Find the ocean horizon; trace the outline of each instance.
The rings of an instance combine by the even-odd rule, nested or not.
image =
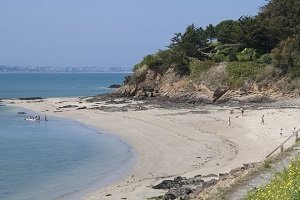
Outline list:
[[[125,77],[131,73],[0,73],[0,99],[18,98],[35,97],[49,98],[50,97],[68,97],[91,96],[110,92],[114,89],[108,88],[111,84],[122,84]]]

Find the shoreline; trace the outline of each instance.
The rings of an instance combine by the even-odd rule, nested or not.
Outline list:
[[[91,179],[88,185],[81,184],[81,187],[75,189],[69,192],[65,191],[65,193],[59,193],[60,196],[58,196],[54,199],[60,199],[69,200],[80,199],[87,194],[96,190],[99,188],[102,188],[122,178],[127,174],[130,169],[134,164],[136,157],[134,149],[123,140],[115,134],[107,134],[102,130],[75,120],[55,115],[49,115],[50,120],[44,121],[44,119],[32,122],[26,122],[30,124],[35,124],[39,125],[44,123],[53,126],[53,123],[56,123],[57,121],[71,123],[76,124],[76,126],[81,127],[89,132],[88,134],[92,134],[96,135],[100,134],[102,139],[106,142],[106,138],[110,138],[110,140],[118,141],[125,149],[122,154],[126,154],[124,158],[124,156],[115,163],[105,170],[102,169],[101,173]],[[20,105],[13,104],[9,104],[6,102],[0,105],[7,107],[8,111],[4,111],[6,112],[13,113],[18,115],[19,120],[28,115],[36,116],[38,113],[33,110]],[[17,99],[7,99],[7,101],[13,101]],[[76,169],[75,172],[71,171],[68,173],[76,173]],[[83,163],[83,165],[88,165],[88,163]],[[91,168],[90,170],[96,170]],[[45,198],[47,197],[47,193],[46,195]],[[23,111],[20,113],[18,112]]]
[[[225,173],[244,164],[260,161],[291,132],[294,126],[300,127],[295,116],[300,116],[298,110],[290,109],[246,110],[245,116],[241,117],[237,109],[233,115],[229,114],[229,107],[223,107],[212,105],[200,106],[193,108],[182,108],[175,110],[154,107],[150,105],[144,110],[115,111],[111,112],[94,108],[97,107],[120,107],[124,104],[111,104],[103,102],[84,102],[76,98],[51,98],[37,101],[4,100],[8,103],[11,101],[15,104],[37,112],[71,119],[103,130],[108,134],[114,134],[126,141],[136,152],[137,159],[133,166],[124,177],[100,189],[85,196],[83,200],[106,199],[144,199],[165,194],[165,190],[155,190],[150,187],[165,179],[180,176],[192,177],[200,174],[205,175],[212,173],[216,174]],[[266,125],[262,126],[259,121],[262,114],[266,114]],[[232,126],[228,127],[227,122],[228,116],[232,116]],[[132,101],[123,103],[129,105],[137,105],[141,102]],[[279,129],[284,127],[284,137],[279,137]],[[289,121],[282,125],[275,121],[285,121],[287,117]],[[77,109],[85,105],[86,109]],[[75,105],[78,107],[68,107],[68,105]]]

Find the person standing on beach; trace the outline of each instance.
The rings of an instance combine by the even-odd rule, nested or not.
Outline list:
[[[264,115],[262,115],[261,119],[261,123],[263,126],[265,121],[264,120]]]
[[[244,112],[244,108],[242,107],[240,108],[242,116],[243,118]]]
[[[232,125],[231,124],[231,117],[229,117],[228,120],[228,126]]]
[[[281,137],[283,133],[283,129],[281,128],[280,135]]]

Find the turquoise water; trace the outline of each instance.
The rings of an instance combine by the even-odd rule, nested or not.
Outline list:
[[[50,117],[48,122],[43,121],[37,122],[25,121],[23,116],[16,113],[23,110],[28,114],[34,115],[36,114],[19,107],[3,106],[0,101],[0,200],[74,200],[78,199],[85,194],[98,188],[125,174],[132,161],[133,155],[132,150],[128,145],[118,138],[114,136],[104,134],[95,129],[70,120]],[[112,84],[121,83],[127,74],[0,74],[0,98],[7,98],[30,97],[36,96],[43,97],[54,97],[85,96],[98,94],[110,91],[107,87]]]
[[[82,195],[116,178],[125,172],[130,164],[130,160],[132,156],[131,148],[116,137],[100,134],[97,130],[72,121],[65,120],[57,118],[50,118],[48,122],[41,121],[35,122],[22,120],[24,116],[16,114],[19,111],[25,111],[21,108],[0,106],[0,200],[31,200],[38,199],[45,200],[76,199]]]
[[[46,74],[38,73],[21,73],[1,74],[0,72],[0,99],[10,98],[29,97],[62,97],[83,96],[87,96],[94,95],[111,91],[112,90],[107,87],[113,84],[122,84],[124,77],[129,74],[121,73],[44,73]]]

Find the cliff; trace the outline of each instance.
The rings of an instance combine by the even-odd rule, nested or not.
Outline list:
[[[245,102],[260,102],[269,101],[279,96],[287,96],[291,97],[298,96],[300,92],[300,79],[282,75],[282,71],[281,70],[270,65],[266,66],[253,76],[246,77],[236,81],[240,84],[233,83],[229,68],[230,63],[216,63],[208,69],[203,71],[194,78],[192,74],[186,75],[181,75],[176,72],[174,68],[170,68],[163,74],[151,69],[146,64],[135,70],[132,76],[128,78],[124,85],[116,91],[116,94],[125,96],[143,98],[154,97],[163,97],[177,102],[194,103],[222,103],[230,101]]]

